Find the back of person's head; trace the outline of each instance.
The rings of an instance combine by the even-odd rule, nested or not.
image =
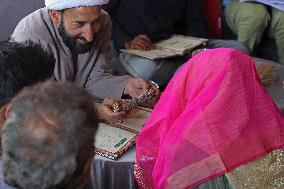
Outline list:
[[[6,42],[0,42],[0,107],[7,103],[12,98],[20,91],[23,87],[28,86],[47,79],[52,76],[54,69],[55,64],[55,60],[52,55],[49,54],[42,49],[40,45],[34,44],[30,42],[26,43]]]
[[[72,189],[84,184],[89,173],[94,150],[94,136],[97,126],[97,116],[92,103],[87,95],[80,89],[69,83],[57,83],[52,81],[48,81],[25,89],[12,99],[8,118],[5,123],[2,138],[2,148],[3,172],[5,180],[8,184],[25,189],[50,189],[59,188]]]

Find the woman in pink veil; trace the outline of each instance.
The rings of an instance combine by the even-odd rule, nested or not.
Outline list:
[[[252,58],[236,50],[223,48],[203,51],[192,58],[177,72],[168,85],[143,129],[137,138],[136,151],[135,177],[141,189],[178,189],[191,188],[210,179],[231,171],[256,159],[262,157],[284,146],[284,119],[279,111],[261,84]]]

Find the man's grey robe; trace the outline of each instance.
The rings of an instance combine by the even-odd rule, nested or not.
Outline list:
[[[58,32],[57,27],[53,23],[48,13],[48,8],[42,8],[32,13],[21,20],[14,31],[12,35],[11,39],[18,42],[32,41],[32,42],[40,44],[55,56],[56,61],[54,73],[55,79],[59,81],[71,81],[76,85],[84,89],[95,99],[101,100],[106,97],[113,98],[120,98],[130,76],[112,76],[112,70],[109,64],[109,42],[111,34],[111,22],[107,13],[102,10],[101,25],[100,31],[96,34],[94,43],[91,50],[84,54],[79,54],[77,60],[74,62],[77,66],[77,71],[75,74],[71,53],[68,47],[64,44],[62,39]]]

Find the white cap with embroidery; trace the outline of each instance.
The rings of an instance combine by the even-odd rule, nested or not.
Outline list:
[[[64,9],[80,7],[85,6],[98,6],[102,5],[107,4],[109,0],[45,0],[45,5],[48,9],[55,10],[64,10]]]

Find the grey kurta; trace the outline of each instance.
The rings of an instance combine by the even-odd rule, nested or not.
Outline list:
[[[84,54],[79,54],[77,60],[75,60],[75,64],[77,64],[77,71],[75,74],[74,70],[71,53],[68,47],[65,46],[61,37],[58,32],[57,27],[53,23],[48,13],[48,8],[42,8],[32,13],[21,20],[12,34],[12,40],[19,42],[24,42],[29,40],[35,43],[39,43],[50,52],[53,54],[56,60],[54,75],[55,79],[59,81],[71,81],[76,85],[84,89],[95,99],[104,99],[105,97],[114,98],[120,98],[130,76],[112,76],[112,70],[109,64],[109,48],[108,46],[111,34],[111,22],[107,13],[102,10],[101,29],[96,35],[92,49],[88,52]]]

